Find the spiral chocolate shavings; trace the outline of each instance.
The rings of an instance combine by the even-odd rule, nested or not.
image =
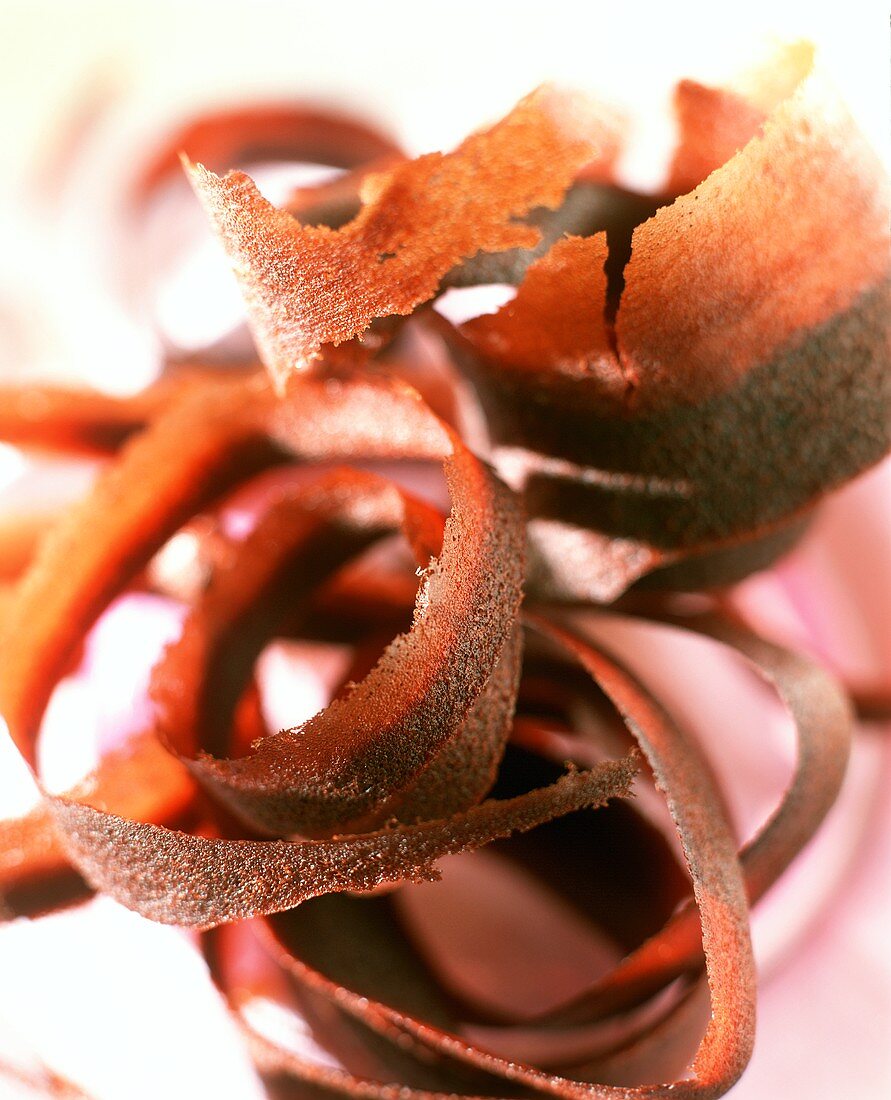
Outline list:
[[[172,177],[179,149],[203,163],[187,170],[236,269],[268,382],[251,363],[230,374],[184,367],[130,399],[41,387],[0,390],[0,436],[19,446],[110,458],[89,495],[66,515],[9,521],[0,532],[0,714],[34,772],[40,726],[55,685],[76,663],[90,628],[119,594],[154,585],[186,606],[183,629],[152,670],[153,724],[103,756],[95,772],[19,821],[0,823],[0,919],[39,915],[101,890],[150,919],[202,930],[210,967],[266,1077],[302,1091],[383,1100],[548,1095],[589,1100],[720,1096],[740,1077],[754,1042],[754,977],[747,914],[815,833],[841,787],[852,718],[846,696],[822,670],[720,616],[674,615],[629,597],[638,617],[706,635],[737,652],[776,692],[796,725],[798,756],[788,789],[759,832],[738,851],[705,745],[700,748],[608,648],[610,617],[557,613],[547,601],[610,602],[638,581],[675,588],[721,583],[767,564],[794,541],[819,497],[887,451],[889,267],[886,182],[846,115],[812,72],[808,49],[790,48],[774,70],[728,89],[678,86],[679,144],[662,194],[634,195],[616,186],[617,123],[582,100],[545,87],[453,152],[406,160],[388,137],[359,121],[296,105],[213,113],[180,133],[142,175],[132,199],[143,204]],[[410,910],[442,858],[489,845],[490,855],[558,897],[611,949],[610,966],[538,1007],[507,1005],[444,967]],[[348,668],[323,711],[289,729],[268,729],[259,656],[279,637],[350,646]],[[319,162],[347,169],[340,179],[297,190],[283,211],[270,206],[246,175],[214,172],[266,160]],[[519,285],[506,307],[456,327],[426,309],[406,327],[400,320],[447,288],[494,281]],[[433,332],[479,397],[500,478],[462,439],[462,391],[451,367],[425,376],[422,345]],[[276,989],[322,1054],[284,1047],[256,1026],[250,1007]],[[375,468],[432,463],[444,468],[448,516]],[[638,771],[636,741],[678,832],[624,802]],[[368,564],[394,532],[404,536],[421,578]],[[194,544],[194,560],[173,576],[158,553],[177,534]],[[424,396],[386,374],[403,369],[430,382]],[[252,985],[238,968],[259,952],[267,977]],[[252,501],[247,531],[226,524],[242,500]]]
[[[337,566],[402,521],[425,567],[443,539],[441,522],[432,510],[370,475],[344,469],[275,506],[217,576],[187,622],[181,638],[156,669],[154,687],[161,729],[187,752],[190,735],[202,722],[201,709],[213,704],[202,724],[225,729],[227,708],[230,713],[262,645],[274,636],[275,624]],[[394,756],[405,735],[394,730],[386,781],[371,817],[370,762],[360,740],[360,720],[352,696],[372,691],[396,712],[401,681],[411,650],[410,635],[395,642],[370,677],[387,680],[391,686],[357,687],[325,713],[333,730],[321,729],[322,715],[292,732],[278,734],[274,769],[259,743],[250,758],[226,761],[200,757],[189,764],[195,774],[252,825],[272,833],[343,831],[353,818],[364,826],[396,817],[410,821],[415,814],[401,805],[408,793],[400,790],[400,767]],[[512,643],[473,704],[473,678],[468,674],[461,696],[437,720],[419,717],[417,678],[405,706],[419,732],[413,739],[422,764],[426,742],[434,753],[437,738],[445,738],[440,761],[427,760],[422,780],[405,779],[403,786],[421,782],[409,801],[428,810],[434,786],[445,787],[437,801],[447,814],[478,801],[490,786],[507,736],[519,665],[520,648]],[[436,641],[437,599],[428,590],[414,632],[423,636],[427,662]],[[449,658],[425,696],[443,701],[451,664],[460,652],[451,638],[445,643]],[[365,717],[365,727],[381,753],[382,722],[372,724]],[[224,659],[226,635],[238,639],[239,654]],[[342,774],[338,780],[322,762],[340,757]],[[444,600],[454,609],[452,585]],[[440,563],[445,574],[451,567],[444,555]],[[193,746],[207,743],[198,733]],[[461,736],[447,738],[460,725]],[[362,791],[355,794],[361,770]],[[475,798],[464,788],[471,783]],[[294,762],[277,763],[289,755]]]
[[[451,816],[323,841],[288,843],[194,837],[108,811],[113,793],[92,776],[90,802],[55,796],[50,803],[68,851],[89,881],[152,918],[200,926],[285,908],[328,889],[369,889],[381,882],[432,876],[432,860],[626,791],[634,767],[626,762],[568,776],[539,791],[466,809],[485,793],[504,743],[516,688],[519,651],[514,630],[523,570],[522,524],[511,496],[409,389],[382,382],[307,379],[284,404],[253,378],[189,395],[129,446],[76,514],[50,537],[12,608],[3,674],[4,711],[13,736],[30,760],[45,701],[68,656],[102,607],[125,586],[180,523],[238,479],[289,455],[323,461],[345,454],[392,458],[438,458],[446,463],[454,503],[439,559],[429,564],[412,630],[395,641],[366,679],[296,734],[286,732],[260,741],[248,757],[226,760],[193,759],[189,767],[218,793],[223,786],[244,815],[275,834],[307,826],[329,832],[398,815],[403,794],[410,820],[438,810]],[[309,588],[341,562],[351,555],[395,522],[402,522],[421,560],[430,561],[442,528],[432,511],[367,474],[335,471],[274,506],[207,591],[155,678],[165,721],[188,746],[200,721],[202,685],[214,665],[214,634],[265,632],[264,612],[277,582],[291,593],[297,581]],[[446,783],[456,763],[465,778],[449,790]],[[82,531],[99,526],[103,537],[83,541]],[[389,433],[395,416],[403,427],[398,442]],[[295,794],[320,808],[307,816]],[[340,758],[340,781],[330,782],[332,764]],[[59,585],[57,563],[64,557],[66,584]],[[481,775],[470,767],[482,749]]]
[[[544,1075],[473,1046],[454,1032],[458,1025],[449,1001],[425,976],[423,961],[395,954],[390,923],[374,916],[387,899],[368,901],[331,898],[317,911],[311,906],[275,923],[275,955],[303,986],[323,991],[385,1035],[395,1022],[436,1050],[522,1085],[558,1095],[611,1096],[653,1095],[653,1089],[611,1088],[555,1078],[556,1064]],[[850,727],[847,703],[829,678],[816,667],[723,621],[699,616],[687,623],[741,649],[758,673],[774,684],[797,722],[800,748],[795,777],[776,813],[741,853],[748,895],[753,902],[774,881],[813,833],[836,795],[844,771]],[[624,1012],[701,965],[703,941],[693,908],[685,908],[569,1011],[563,1009],[540,1019],[537,1026],[576,1026]],[[676,728],[665,743],[664,718],[643,705],[646,695],[578,636],[541,623],[543,631],[575,654],[625,708],[628,719],[647,722],[641,732],[663,786],[675,772],[674,754],[686,757],[685,771],[692,767]],[[600,1045],[593,1064],[575,1069],[580,1075],[641,1073],[651,1060],[665,1060],[696,1028],[696,985],[656,1027],[645,1026],[630,1044],[626,1035],[617,1051]],[[720,1095],[737,1071],[734,1041],[713,1005],[712,1032],[717,1050],[696,1062],[703,1077],[713,1073],[719,1080],[679,1081],[664,1095]],[[260,1063],[303,1080],[313,1080],[319,1071],[261,1036],[241,1020],[263,1052]],[[329,1086],[346,1095],[389,1095],[387,1085],[341,1074],[328,1075]],[[723,973],[711,986],[733,1003],[744,1049],[752,1025],[732,992],[735,976]],[[736,931],[716,898],[706,898],[705,905],[721,917],[724,934],[739,935],[739,884],[737,879]],[[336,925],[347,940],[325,938],[323,927]],[[373,952],[351,950],[346,943],[374,944]],[[710,913],[702,914],[707,953]],[[726,959],[716,952],[711,964],[722,969]],[[709,826],[698,826],[698,840],[704,844]],[[720,803],[712,802],[708,815],[720,812]],[[719,898],[726,888],[711,884]],[[745,947],[739,965],[747,969]],[[697,862],[690,864],[696,884]]]
[[[439,1053],[520,1086],[558,1096],[611,1097],[720,1095],[743,1069],[752,1043],[754,978],[748,935],[744,885],[723,807],[706,762],[646,691],[616,664],[578,637],[542,621],[534,625],[582,663],[616,704],[644,750],[665,793],[685,849],[700,912],[712,1005],[711,1017],[694,1062],[694,1077],[667,1085],[636,1088],[590,1083],[620,1050],[640,1066],[689,1044],[692,1030],[685,1013],[695,1000],[695,984],[655,1026],[651,1018],[610,1041],[585,1039],[591,1051],[583,1065],[575,1064],[582,1079],[570,1080],[554,1065],[544,1072],[486,1050],[463,1034],[448,997],[436,991],[422,964],[394,951],[393,933],[381,909],[387,899],[325,899],[314,922],[312,907],[272,923],[274,955],[302,986],[318,990],[385,1036],[394,1026]],[[324,924],[335,924],[346,933],[346,941],[326,940],[319,932]],[[359,1083],[341,1079],[338,1090],[348,1095],[364,1095]],[[358,944],[375,944],[371,954],[358,950]]]

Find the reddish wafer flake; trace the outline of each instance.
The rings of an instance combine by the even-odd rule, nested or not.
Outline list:
[[[846,694],[829,673],[729,619],[722,596],[700,595],[712,612],[691,614],[670,592],[712,586],[762,567],[793,542],[816,500],[888,451],[888,185],[801,47],[773,71],[727,90],[682,83],[675,97],[682,136],[662,195],[634,196],[614,184],[621,135],[612,115],[569,93],[539,88],[502,120],[450,152],[406,160],[389,138],[363,123],[300,105],[217,114],[184,129],[190,179],[237,272],[258,354],[235,368],[181,367],[132,399],[32,386],[0,393],[0,436],[22,447],[107,457],[107,466],[87,497],[64,515],[0,526],[0,714],[38,781],[37,744],[48,703],[108,605],[125,592],[160,592],[183,605],[183,627],[153,666],[147,727],[105,754],[94,772],[23,819],[0,824],[0,918],[36,917],[101,890],[149,919],[199,929],[211,971],[269,1085],[378,1098],[542,1094],[605,1100],[722,1096],[742,1074],[753,1045],[756,995],[748,913],[813,836],[840,791],[853,722]],[[613,954],[599,977],[536,1010],[483,994],[442,967],[406,899],[478,848],[574,913]],[[717,745],[699,743],[601,639],[614,626],[649,621],[730,647],[779,698],[798,734],[796,767],[784,795],[747,844],[735,836],[710,758]],[[263,655],[276,640],[342,647],[350,656],[323,709],[283,730],[271,729]],[[273,208],[244,173],[214,173],[255,159],[323,161],[349,169],[340,180],[298,190],[286,210]],[[426,307],[445,289],[494,277],[519,284],[504,308],[455,327]],[[272,998],[325,1055],[310,1058],[263,1031],[254,1009]],[[155,156],[130,198],[133,216],[172,172],[172,145]],[[493,447],[483,458],[463,430],[468,399],[477,400]],[[624,596],[625,621],[597,611],[649,573],[669,594]],[[663,820],[648,797],[628,802],[635,781],[664,795]],[[190,547],[189,561],[171,570],[171,538]],[[422,361],[434,341],[444,362]]]
[[[361,334],[374,319],[407,313],[434,296],[443,277],[457,264],[481,251],[493,253],[537,244],[539,231],[518,221],[536,207],[555,207],[584,164],[611,153],[616,139],[587,104],[567,94],[544,88],[526,98],[500,124],[469,138],[451,154],[430,154],[363,181],[363,206],[357,217],[338,231],[304,225],[264,200],[248,177],[234,172],[220,179],[200,165],[187,166],[192,182],[231,258],[245,297],[254,333],[264,361],[281,385],[295,371],[305,370],[327,344],[338,344]]]

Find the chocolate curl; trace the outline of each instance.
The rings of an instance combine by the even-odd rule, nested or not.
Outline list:
[[[411,633],[393,641],[369,676],[377,686],[353,685],[343,701],[296,730],[278,734],[274,767],[261,741],[251,757],[225,761],[193,753],[225,728],[261,648],[273,636],[285,613],[292,616],[324,577],[393,527],[403,526],[419,560],[426,567],[442,541],[441,517],[383,479],[359,471],[337,470],[275,503],[246,541],[232,547],[187,620],[180,640],[169,648],[153,675],[152,694],[158,707],[160,728],[177,750],[188,755],[188,764],[195,776],[242,818],[265,832],[314,835],[371,828],[394,817],[405,821],[443,816],[474,804],[489,790],[508,734],[519,669],[520,645],[509,639],[492,673],[477,692],[479,675],[467,661],[459,664],[464,676],[455,687],[451,626],[442,650],[449,655],[439,669],[427,667],[446,619],[427,589]],[[405,707],[408,726],[403,733],[369,719],[370,707],[350,708],[352,694],[383,698],[391,714]],[[432,719],[424,719],[420,683],[426,677],[436,704]],[[390,765],[376,792],[370,786],[377,755],[383,751]],[[462,552],[477,556],[471,531],[466,539],[452,533]],[[413,635],[422,639],[415,672],[409,666]],[[452,581],[443,592],[443,602],[455,609],[457,598]],[[439,565],[444,577],[456,570],[445,555]],[[399,768],[408,750],[421,764]]]
[[[668,1097],[721,1096],[738,1078],[750,1058],[753,1040],[755,976],[748,931],[748,914],[742,879],[722,801],[711,780],[710,771],[693,744],[685,739],[657,704],[626,671],[578,637],[539,619],[534,626],[576,658],[614,702],[638,740],[667,799],[685,851],[702,924],[703,943],[711,998],[711,1017],[693,1063],[693,1077],[666,1085],[647,1085],[638,1089],[583,1084],[547,1075],[528,1067],[512,1064],[408,1019],[400,1021],[409,1033],[472,1064],[552,1095],[624,1100],[636,1096]]]
[[[397,811],[389,799],[417,778],[433,754],[443,748],[463,724],[474,701],[484,691],[506,645],[517,609],[522,575],[522,529],[509,496],[469,453],[457,451],[448,472],[454,512],[446,527],[442,556],[429,570],[419,593],[413,628],[390,645],[375,668],[344,697],[298,728],[260,742],[249,756],[229,761],[204,759],[195,763],[202,777],[244,817],[268,832],[318,834],[359,822],[379,824]],[[506,722],[487,711],[497,700],[513,705],[508,688],[517,681],[515,646],[486,703],[487,713],[476,715],[479,735],[494,726],[496,744],[507,738]],[[453,743],[449,756],[461,755],[461,771],[479,784],[476,763],[491,776],[491,765],[477,759],[477,734],[465,731],[471,742]],[[437,776],[447,762],[439,761]]]
[[[301,982],[327,993],[336,1003],[383,1034],[394,1026],[439,1053],[516,1084],[551,1095],[599,1100],[632,1100],[636,1097],[711,1097],[723,1094],[741,1074],[751,1052],[754,1022],[754,971],[749,940],[745,892],[730,827],[707,763],[656,702],[624,669],[576,635],[543,620],[527,616],[534,628],[581,664],[610,698],[640,744],[667,799],[683,845],[700,913],[712,1011],[694,1062],[694,1077],[663,1085],[617,1086],[574,1080],[495,1055],[449,1030],[446,1019],[426,1011],[414,1012],[382,1002],[355,988],[354,980],[332,980],[311,969],[289,952],[287,941],[274,934],[279,962]],[[672,1036],[674,1010],[656,1028],[646,1024],[633,1041],[634,1057],[643,1063],[667,1043],[669,1051],[690,1039],[690,1019]],[[678,1009],[683,1012],[688,999],[683,998]]]
[[[271,206],[243,173],[231,173],[221,179],[200,165],[187,166],[193,184],[232,261],[240,282],[261,356],[280,386],[293,372],[307,369],[325,344],[337,344],[361,334],[375,318],[406,314],[435,294],[444,275],[459,262],[481,251],[496,252],[537,244],[539,231],[515,221],[536,207],[556,207],[579,169],[615,141],[587,103],[546,86],[524,98],[502,122],[467,139],[453,154],[429,154],[365,182],[360,215],[338,231],[301,225],[290,215]]]
[[[212,558],[205,581],[191,599],[192,607],[177,641],[169,645],[153,672],[150,694],[155,704],[157,725],[179,751],[190,757],[211,743],[224,744],[234,709],[253,673],[254,664],[265,644],[293,623],[302,621],[304,608],[322,582],[373,543],[402,524],[408,530],[419,560],[425,567],[441,545],[443,524],[440,514],[387,481],[364,471],[343,468],[321,473],[301,484],[280,489],[247,537],[235,540],[216,528],[198,539],[207,559],[206,544],[212,543]]]
[[[385,883],[435,880],[435,860],[535,826],[556,816],[627,794],[635,772],[634,760],[630,758],[584,772],[571,771],[553,785],[507,801],[489,800],[449,819],[406,825],[330,840],[309,840],[301,842],[229,840],[200,837],[132,821],[60,798],[52,799],[53,812],[73,860],[94,886],[151,920],[204,929],[229,921],[286,910],[320,894],[341,890],[369,891]]]
[[[542,538],[573,542],[573,528],[590,529],[625,546],[619,566],[608,566],[607,592],[661,565],[698,556],[686,573],[664,578],[687,587],[732,579],[762,565],[791,542],[792,528],[821,495],[879,459],[889,445],[889,271],[888,186],[876,159],[816,73],[770,113],[761,133],[697,187],[633,229],[628,265],[612,280],[599,266],[620,259],[620,233],[605,251],[602,237],[563,240],[530,268],[516,298],[495,315],[476,318],[451,337],[462,366],[473,378],[486,408],[499,466],[515,485],[525,485],[528,509],[541,524],[565,525]],[[594,583],[586,597],[601,598]]]
[[[185,520],[239,480],[292,455],[313,461],[330,461],[342,457],[440,459],[450,468],[457,508],[444,551],[453,563],[460,595],[450,606],[448,570],[433,570],[427,586],[432,604],[442,603],[445,630],[484,642],[469,664],[482,686],[514,622],[522,574],[521,521],[509,494],[448,429],[432,416],[409,389],[381,382],[329,381],[301,384],[298,396],[279,404],[260,379],[221,385],[184,401],[128,447],[83,504],[73,509],[47,542],[19,592],[10,613],[0,675],[0,702],[14,740],[30,760],[39,717],[66,659],[104,605],[117,594]],[[467,561],[453,541],[467,534]],[[394,440],[388,426],[396,417],[401,425],[400,437]],[[450,651],[440,650],[438,668],[451,661]]]
[[[766,641],[727,619],[708,614],[672,619],[656,618],[674,627],[706,634],[741,654],[754,673],[776,691],[795,724],[798,751],[794,773],[780,803],[755,836],[739,852],[749,904],[754,905],[782,875],[819,828],[839,793],[846,769],[852,734],[852,713],[847,697],[832,677],[812,661]],[[561,1027],[628,1010],[702,964],[702,940],[696,910],[689,900],[657,934],[631,953],[616,970],[574,1002],[548,1013],[537,1022],[548,1026]]]
[[[363,1030],[357,1035],[363,1054],[380,1055],[377,1059],[356,1057],[355,1046],[343,1053],[343,1044],[338,1042],[338,1023],[342,1029],[339,1002],[345,1001],[346,988],[335,986],[328,990],[327,1012],[307,1013],[313,998],[320,997],[311,978],[305,981],[298,964],[275,940],[270,943],[272,959],[280,959],[286,971],[298,979],[291,993],[300,1014],[298,1026],[311,1026],[314,1041],[345,1063],[344,1069],[331,1067],[328,1060],[315,1062],[298,1055],[259,1031],[248,1018],[254,991],[240,979],[236,982],[226,980],[225,969],[212,961],[218,953],[226,955],[230,928],[212,934],[209,955],[213,975],[244,1033],[259,1070],[265,1075],[322,1085],[340,1095],[391,1098],[403,1096],[418,1100],[444,1100],[445,1096],[473,1098],[509,1095],[510,1088],[496,1076],[451,1059],[448,1051],[434,1052],[384,1019],[365,1020]],[[687,998],[657,1030],[677,1029],[683,1046],[689,1050],[691,998]],[[654,1043],[652,1030],[644,1041],[646,1047],[656,1048],[664,1066],[668,1046],[676,1037],[660,1034]],[[617,1060],[634,1060],[633,1074],[640,1077],[643,1066],[642,1052],[633,1044],[617,1055]],[[596,1086],[573,1082],[587,1096],[596,1098],[602,1094]],[[403,1060],[410,1053],[415,1061],[393,1066],[394,1057]],[[431,1002],[426,1003],[425,1019],[431,1019]],[[262,987],[257,991],[260,998],[269,994]],[[638,1091],[629,1091],[621,1095],[634,1097]],[[218,936],[223,935],[223,949],[218,946]],[[652,1048],[644,1056],[653,1058]],[[350,996],[347,1011],[352,1009]]]
[[[518,651],[512,638],[522,575],[522,527],[510,494],[406,388],[387,383],[328,379],[322,383],[304,382],[281,404],[256,379],[206,390],[183,401],[125,450],[81,507],[51,537],[12,606],[2,670],[3,710],[14,738],[30,761],[44,705],[69,655],[98,613],[182,521],[239,477],[290,454],[325,461],[346,453],[381,458],[440,458],[446,465],[454,503],[440,562],[430,569],[412,633],[393,644],[389,669],[385,660],[333,712],[333,723],[356,712],[360,747],[401,749],[384,779],[400,786],[416,778],[420,766],[456,732],[461,753],[490,736],[511,704]],[[473,846],[598,800],[622,785],[608,769],[601,774],[572,775],[544,790],[504,803],[489,803],[458,818],[307,846],[271,844],[186,837],[60,797],[51,802],[69,850],[86,875],[144,913],[173,921],[207,924],[258,911],[276,910],[328,889],[356,888],[429,873],[429,863],[439,855]],[[428,555],[432,523],[416,504],[407,509],[409,534]],[[426,748],[403,744],[409,731],[424,727],[428,716],[439,721]],[[205,897],[181,897],[202,866]],[[374,683],[394,677],[400,691],[378,699]],[[255,767],[253,776],[275,791],[276,775]],[[470,737],[460,725],[471,716],[478,732]],[[509,676],[491,675],[503,655]],[[401,436],[394,442],[388,425],[400,423]],[[226,871],[217,899],[212,884]]]

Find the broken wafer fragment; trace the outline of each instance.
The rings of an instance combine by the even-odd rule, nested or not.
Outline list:
[[[221,179],[200,165],[187,166],[193,183],[232,262],[242,287],[252,328],[264,363],[281,385],[293,373],[307,369],[326,344],[338,344],[361,334],[376,318],[407,314],[435,295],[444,276],[461,261],[482,253],[536,246],[540,231],[518,220],[537,207],[556,208],[581,168],[598,157],[614,155],[616,136],[601,114],[583,99],[551,88],[542,88],[523,99],[509,115],[489,129],[469,137],[452,154],[431,153],[363,181],[363,205],[357,217],[338,230],[304,225],[263,199],[248,176],[232,172]]]

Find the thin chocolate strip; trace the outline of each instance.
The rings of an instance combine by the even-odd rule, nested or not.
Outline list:
[[[852,712],[846,696],[830,675],[810,660],[768,642],[753,633],[714,615],[697,615],[671,621],[671,625],[707,634],[741,654],[754,672],[775,690],[795,723],[798,749],[795,771],[779,805],[739,854],[749,903],[753,905],[770,889],[816,832],[838,795],[845,772],[852,736]],[[537,1022],[557,1028],[627,1010],[702,963],[702,940],[695,907],[688,901],[657,934],[631,953],[617,969],[575,1001],[549,1013]]]
[[[262,645],[269,641],[286,612],[290,616],[332,570],[393,527],[403,524],[422,566],[428,566],[442,539],[442,519],[431,509],[374,475],[347,469],[333,471],[275,502],[250,536],[231,550],[187,619],[180,640],[169,648],[153,674],[152,694],[158,709],[159,727],[196,777],[254,827],[276,834],[298,831],[305,836],[370,829],[392,818],[405,821],[445,816],[480,801],[491,785],[508,733],[519,667],[520,646],[512,641],[474,703],[470,676],[452,714],[438,725],[425,724],[413,738],[415,752],[423,754],[425,738],[429,755],[420,774],[404,792],[394,778],[374,808],[356,819],[348,780],[333,788],[327,776],[323,788],[307,761],[308,723],[301,727],[285,782],[280,771],[266,778],[266,798],[244,798],[241,786],[221,784],[218,776],[239,767],[234,761],[216,760],[196,750],[207,746],[212,727],[226,727]],[[343,723],[338,750],[345,761],[355,734]],[[238,642],[237,660],[226,655],[230,637]],[[361,757],[351,764],[364,788]],[[393,707],[395,689],[378,690]],[[434,628],[432,623],[426,640],[429,645]]]
[[[223,171],[239,165],[269,161],[307,162],[350,169],[384,157],[401,157],[401,150],[394,140],[368,123],[351,116],[308,104],[262,103],[205,113],[174,133],[141,174],[133,190],[133,202],[141,203],[167,180],[180,180],[180,157],[182,153],[205,164],[213,171]]]
[[[196,393],[217,381],[226,386],[226,378],[213,370],[190,365],[163,377],[143,390],[129,397],[117,397],[93,390],[46,386],[0,386],[0,439],[31,449],[103,456],[116,454],[125,442],[189,393]]]
[[[319,894],[344,890],[369,891],[384,883],[435,880],[434,862],[443,856],[489,843],[492,839],[531,828],[555,816],[627,794],[636,767],[630,758],[584,772],[573,771],[551,786],[511,800],[489,800],[451,818],[334,839],[297,842],[230,840],[194,836],[134,821],[58,797],[50,801],[70,855],[90,883],[141,914],[159,922],[205,929],[229,921],[285,910]]]

